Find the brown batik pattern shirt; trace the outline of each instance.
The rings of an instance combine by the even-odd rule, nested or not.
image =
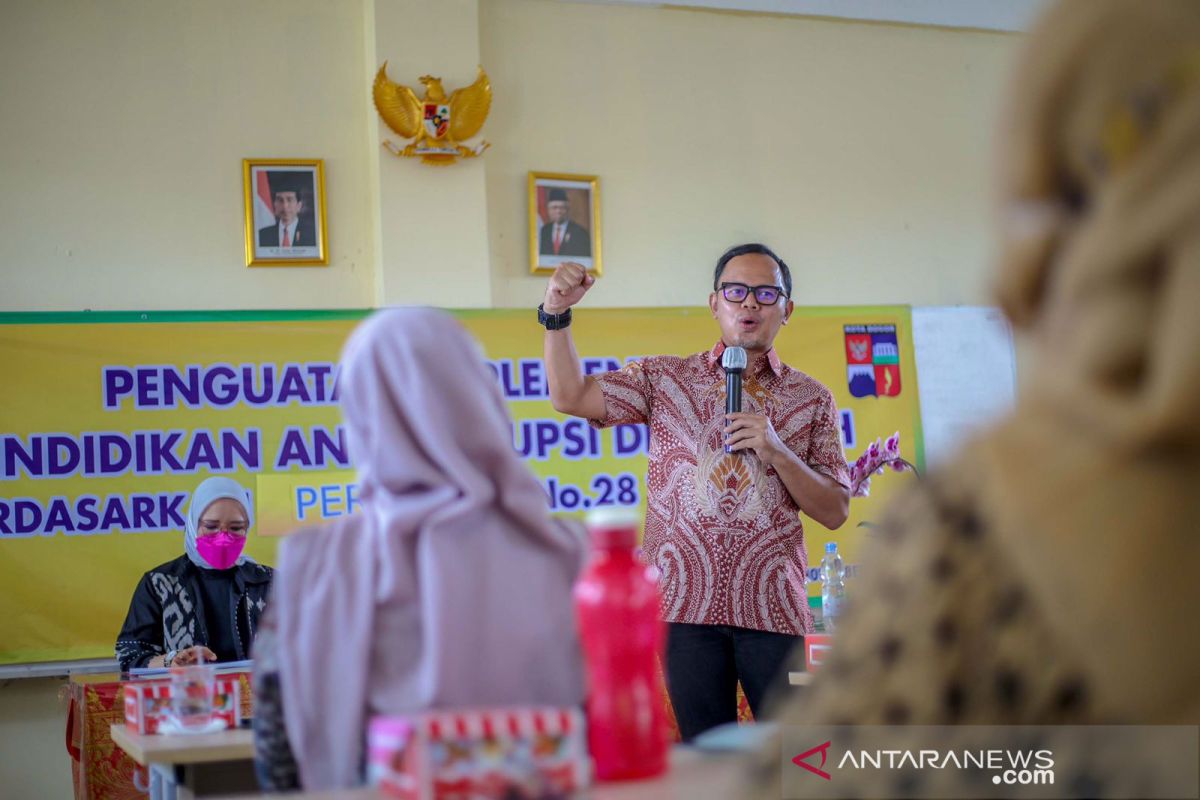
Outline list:
[[[685,357],[652,356],[596,377],[607,404],[605,418],[591,421],[597,427],[645,422],[650,430],[644,557],[660,571],[664,619],[671,622],[735,626],[795,635],[813,631],[806,590],[807,552],[799,509],[774,469],[763,464],[751,450],[726,455],[723,444],[725,380],[720,361],[725,345],[719,341],[711,350]],[[829,390],[815,379],[782,363],[773,349],[748,368],[743,378],[743,411],[767,415],[783,443],[814,470],[848,487],[849,477],[841,443],[838,409]]]

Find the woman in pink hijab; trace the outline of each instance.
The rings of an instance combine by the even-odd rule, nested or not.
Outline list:
[[[281,546],[271,608],[256,648],[256,738],[260,781],[268,788],[324,789],[351,786],[363,781],[364,733],[370,716],[443,708],[524,704],[579,705],[583,699],[582,666],[570,590],[586,554],[582,529],[549,516],[543,489],[514,452],[506,406],[478,346],[452,317],[437,310],[412,308],[378,311],[356,329],[344,349],[338,383],[351,458],[358,469],[360,507],[356,513],[326,526],[294,533]],[[271,713],[275,701],[282,710],[283,726]]]

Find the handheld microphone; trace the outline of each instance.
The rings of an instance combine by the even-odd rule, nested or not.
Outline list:
[[[747,354],[744,348],[738,347],[727,347],[724,351],[722,357],[722,366],[726,374],[726,414],[741,412],[742,400],[742,374],[747,365]],[[732,453],[729,446],[725,444],[725,453]]]

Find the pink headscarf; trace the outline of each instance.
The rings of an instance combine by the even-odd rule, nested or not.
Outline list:
[[[347,787],[358,783],[368,717],[437,708],[523,704],[579,705],[583,699],[582,664],[570,592],[585,555],[583,532],[575,525],[549,517],[544,491],[513,450],[509,417],[498,387],[481,358],[481,350],[451,316],[432,309],[380,310],[356,329],[344,349],[339,385],[351,456],[358,469],[362,506],[359,512],[324,527],[297,532],[282,544],[274,585],[278,624],[280,676],[287,731],[305,789]]]

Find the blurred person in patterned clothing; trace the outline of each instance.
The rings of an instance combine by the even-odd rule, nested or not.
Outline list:
[[[777,715],[786,732],[802,726],[904,726],[888,747],[915,752],[931,744],[938,726],[954,726],[958,747],[985,726],[1038,726],[1040,746],[1052,754],[1062,797],[1167,797],[1196,793],[1195,738],[1179,759],[1155,737],[1115,749],[1113,739],[1088,739],[1077,732],[1115,726],[1154,726],[1153,733],[1191,730],[1200,720],[1200,640],[1197,631],[1200,494],[1195,489],[1200,470],[1200,314],[1200,5],[1190,0],[1072,0],[1054,4],[1033,28],[1018,59],[998,140],[1000,223],[995,296],[1027,343],[1031,364],[1011,416],[968,444],[956,458],[898,498],[883,520],[836,641],[810,689],[790,698]],[[833,774],[839,796],[981,797],[980,770],[929,769],[916,782],[885,770]],[[784,761],[775,736],[757,754],[754,798],[776,798],[798,768]]]

